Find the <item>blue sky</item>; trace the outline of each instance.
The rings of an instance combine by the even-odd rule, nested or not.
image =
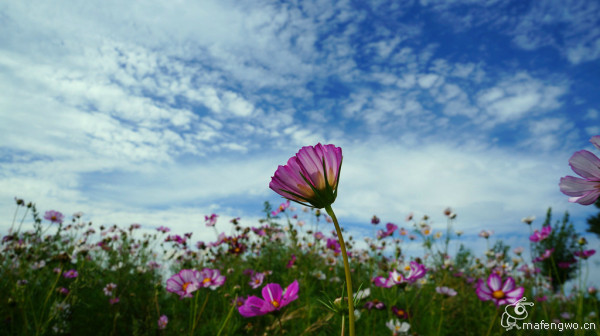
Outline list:
[[[0,230],[8,230],[16,196],[36,202],[41,211],[55,209],[70,214],[80,210],[96,223],[128,225],[135,222],[150,228],[167,225],[181,232],[195,231],[197,238],[212,239],[213,232],[204,230],[204,214],[219,213],[223,229],[230,218],[241,216],[244,225],[255,225],[265,199],[279,205],[281,199],[267,187],[276,168],[304,146],[330,142],[343,148],[344,165],[335,209],[343,225],[356,234],[373,232],[368,219],[376,213],[383,221],[401,224],[408,213],[429,214],[441,227],[446,222],[441,212],[449,205],[458,215],[456,227],[465,231],[475,250],[485,245],[476,235],[482,228],[490,229],[513,245],[525,244],[523,217],[535,215],[540,226],[547,208],[552,207],[557,217],[568,210],[581,233],[585,227],[585,218],[595,212],[592,208],[568,203],[558,188],[559,177],[571,174],[567,159],[578,149],[594,150],[588,139],[600,133],[600,4],[595,1],[336,1],[216,1],[79,2],[10,1],[0,4],[0,178],[0,208],[4,216]]]

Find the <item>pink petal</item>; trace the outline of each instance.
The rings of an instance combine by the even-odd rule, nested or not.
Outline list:
[[[240,314],[245,317],[251,317],[261,315],[263,315],[262,308],[267,305],[265,301],[255,296],[251,296],[245,301],[243,305],[238,308]]]
[[[280,285],[276,283],[270,283],[265,286],[262,290],[262,295],[264,299],[268,302],[277,301],[278,303],[281,301],[282,293],[282,289]]]
[[[596,135],[596,136],[591,137],[590,141],[594,146],[600,150],[600,135]]]
[[[298,297],[299,285],[297,280],[294,280],[285,290],[284,292],[282,301],[281,305],[284,306],[297,299]]]
[[[574,153],[572,157],[570,158],[569,163],[574,172],[583,177],[587,179],[600,180],[600,159],[590,152],[586,150],[581,150]]]
[[[600,185],[600,181],[590,181],[588,180],[570,176],[567,176],[560,179],[559,185],[561,192],[569,196],[580,197],[592,191],[597,190],[598,186]]]
[[[598,198],[600,198],[600,189],[596,190],[598,191],[592,191],[582,196],[578,197],[573,197],[569,198],[569,201],[573,203],[578,203],[584,205],[590,205],[595,203]],[[600,182],[599,185],[600,187]]]
[[[489,288],[492,292],[495,291],[499,290],[501,288],[502,284],[501,278],[495,273],[493,273],[488,277],[487,284]]]
[[[515,282],[513,278],[511,277],[507,277],[509,278],[505,281],[503,286],[501,290],[506,293],[507,292],[509,292],[514,289],[515,285]]]

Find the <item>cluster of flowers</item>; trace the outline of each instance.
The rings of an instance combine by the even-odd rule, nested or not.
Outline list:
[[[394,286],[403,283],[413,283],[417,280],[424,277],[427,270],[424,265],[420,264],[415,261],[411,261],[409,266],[405,266],[405,270],[409,272],[406,276],[398,270],[394,270],[390,272],[387,278],[380,276],[373,278],[372,280],[375,286],[386,288],[390,288]]]
[[[189,269],[184,269],[172,276],[167,281],[167,291],[180,295],[180,299],[187,297],[193,297],[192,293],[201,288],[210,288],[212,291],[221,286],[225,283],[226,277],[220,274],[219,269],[213,269],[205,268],[200,271]]]

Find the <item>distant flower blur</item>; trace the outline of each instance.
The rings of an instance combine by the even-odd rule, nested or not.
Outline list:
[[[533,234],[529,237],[529,240],[533,242],[539,242],[547,238],[550,234],[552,230],[551,226],[547,225],[542,227],[541,231],[536,230],[535,229]]]
[[[163,330],[167,327],[168,321],[168,317],[165,315],[161,315],[159,319],[158,320],[158,328],[159,330]]]
[[[218,215],[217,215],[213,213],[209,216],[205,216],[205,223],[207,227],[213,227],[215,226],[217,221]]]
[[[64,216],[63,214],[59,212],[54,210],[50,210],[45,212],[44,219],[48,220],[53,223],[62,223],[64,218]]]

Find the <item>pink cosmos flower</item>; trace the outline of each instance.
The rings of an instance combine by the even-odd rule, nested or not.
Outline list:
[[[64,273],[63,272],[63,277],[68,278],[76,278],[78,276],[78,272],[74,269],[70,269],[72,270],[69,270]]]
[[[119,297],[113,297],[115,298],[111,298],[109,301],[110,304],[113,305],[119,302],[120,301]]]
[[[539,262],[547,259],[551,256],[555,249],[553,248],[549,249],[546,249],[543,254],[538,257],[535,258],[531,261],[534,262]]]
[[[276,210],[271,212],[272,217],[273,216],[277,216],[280,213],[285,211],[286,209],[290,207],[290,202],[289,200],[285,202],[280,204],[280,206]]]
[[[341,148],[330,145],[321,145],[320,143],[315,146],[306,146],[301,148],[297,154],[289,159],[286,165],[278,167],[269,185],[270,188],[282,196],[290,200],[306,206],[311,206],[317,208],[323,208],[332,204],[335,200],[337,196],[338,185],[342,161],[342,152]]]
[[[485,280],[479,279],[476,289],[476,293],[480,300],[485,301],[492,300],[497,306],[514,303],[523,297],[524,289],[523,287],[515,287],[515,280],[509,276],[503,284],[501,277],[495,273],[491,273],[486,282]]]
[[[380,223],[380,219],[376,216],[374,215],[371,220],[371,224],[376,225]]]
[[[162,226],[161,226],[157,228],[157,231],[164,233],[166,233],[170,231],[170,228]]]
[[[374,300],[366,302],[364,305],[364,308],[371,310],[372,309],[382,310],[386,308],[386,306],[384,302],[377,300],[379,299],[374,299]]]
[[[390,288],[397,284],[399,282],[396,282],[394,278],[390,276],[386,278],[382,276],[377,276],[372,279],[372,283],[373,282],[375,286],[380,287],[386,288]]]
[[[113,283],[108,283],[103,289],[104,294],[107,296],[112,296],[114,290],[116,289],[117,285]]]
[[[493,231],[489,230],[482,230],[479,234],[479,236],[484,238],[487,239],[493,234]]]
[[[452,297],[457,295],[457,292],[453,289],[448,287],[442,286],[444,287],[436,287],[436,292],[440,294]]]
[[[216,224],[218,215],[217,215],[213,213],[211,216],[205,216],[205,220],[207,228],[208,227],[214,227]]]
[[[586,259],[595,254],[596,251],[592,249],[588,250],[580,251],[576,251],[575,250],[574,255],[582,259]]]
[[[263,315],[281,309],[298,298],[298,292],[299,288],[298,281],[294,280],[284,291],[279,284],[275,283],[267,284],[262,290],[263,299],[253,296],[248,297],[244,302],[244,304],[238,308],[239,313],[246,318],[256,316]]]
[[[535,229],[533,234],[529,237],[529,240],[533,242],[539,242],[547,238],[550,234],[552,230],[551,226],[547,225],[547,226],[542,227],[541,231],[536,230]]]
[[[63,214],[59,212],[54,210],[50,210],[45,212],[44,219],[48,220],[53,223],[62,223],[64,218],[64,216]]]
[[[592,153],[586,150],[581,150],[574,153],[569,160],[569,164],[574,172],[583,178],[567,176],[561,178],[559,183],[560,191],[569,196],[569,202],[575,202],[584,205],[589,205],[595,203],[600,196],[600,159]],[[600,136],[594,136],[589,141],[600,150]]]
[[[329,239],[328,237],[326,246],[329,250],[330,249],[336,253],[341,253],[341,248],[339,243],[338,240],[330,238]]]
[[[165,315],[161,315],[159,319],[158,320],[158,329],[160,330],[164,330],[166,327],[168,323],[168,317]]]
[[[265,274],[261,272],[257,272],[253,274],[252,275],[249,284],[252,289],[255,289],[261,286],[263,283],[265,276]]]
[[[393,235],[394,231],[398,228],[398,226],[392,223],[387,223],[386,225],[386,229],[385,231],[381,230],[378,230],[377,234],[377,238],[380,239]]]
[[[173,293],[179,294],[181,300],[185,297],[193,297],[192,293],[197,290],[200,286],[200,282],[198,281],[197,270],[184,269],[169,278],[166,283],[166,290]]]
[[[291,268],[294,264],[295,260],[296,262],[296,257],[293,253],[292,255],[286,266],[286,268]]]
[[[208,287],[212,290],[214,290],[219,287],[223,285],[226,279],[225,275],[221,275],[218,269],[214,269],[204,268],[203,270],[197,273],[197,278],[199,282],[199,287],[205,288]]]

